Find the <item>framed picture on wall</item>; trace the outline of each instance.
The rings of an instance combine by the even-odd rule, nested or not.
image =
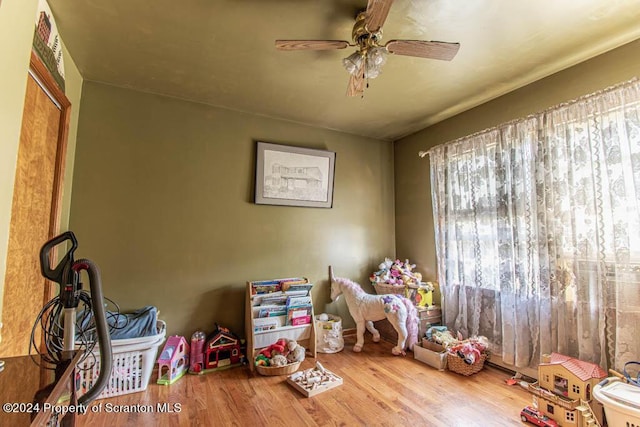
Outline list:
[[[262,142],[257,142],[256,169],[255,204],[261,204],[312,207],[331,208],[333,200],[334,175],[336,152]]]

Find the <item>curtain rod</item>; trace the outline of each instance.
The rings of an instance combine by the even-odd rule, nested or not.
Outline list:
[[[576,104],[600,95],[618,90],[624,87],[639,83],[640,79],[638,77],[634,77],[627,81],[619,83],[569,101],[563,102],[541,111],[508,121],[496,126],[484,129],[435,146],[426,151],[422,150],[418,152],[418,157],[423,158],[430,154],[431,151],[438,146],[451,144],[470,138],[497,130],[515,123],[543,115],[549,113],[550,111]]]

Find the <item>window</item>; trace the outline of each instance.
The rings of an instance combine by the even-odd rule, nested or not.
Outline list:
[[[571,422],[574,423],[575,421],[575,413],[572,411],[566,411],[565,414],[565,419],[567,422]]]
[[[637,196],[640,173],[640,81],[629,82],[433,148],[429,152],[437,262],[446,324],[464,335],[486,335],[494,352],[501,352],[504,362],[519,367],[535,367],[544,352],[556,351],[608,367],[621,369],[624,362],[640,355],[640,344],[633,332],[638,322],[640,271],[640,201]],[[557,393],[566,396],[575,389],[553,377],[550,382]]]
[[[568,395],[568,380],[559,376],[554,376],[554,392],[555,392],[560,395],[567,397]]]

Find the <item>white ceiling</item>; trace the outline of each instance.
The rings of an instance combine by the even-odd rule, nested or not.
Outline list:
[[[348,76],[340,60],[356,49],[329,51],[277,51],[274,46],[274,39],[333,39],[349,41],[356,13],[366,8],[366,0],[87,0],[81,1],[49,0],[62,39],[85,79],[166,95],[236,110],[382,139],[397,139],[541,78],[636,39],[640,37],[640,0],[395,0],[385,24],[383,43],[392,39],[414,39],[459,42],[462,48],[451,62],[390,55],[381,75],[371,81],[362,98],[345,97]]]

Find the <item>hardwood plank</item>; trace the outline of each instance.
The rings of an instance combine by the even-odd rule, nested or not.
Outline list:
[[[421,426],[486,426],[488,421],[493,426],[511,426],[520,424],[519,411],[531,402],[531,395],[521,387],[505,385],[509,374],[488,366],[477,374],[467,377],[447,371],[441,372],[413,359],[411,351],[404,357],[391,356],[392,343],[386,342],[374,343],[367,339],[362,353],[352,353],[355,336],[345,336],[345,350],[335,354],[319,354],[317,359],[305,359],[300,369],[311,368],[319,360],[325,367],[343,378],[344,384],[308,399],[286,383],[286,376],[261,376],[244,367],[229,369],[199,376],[187,375],[174,384],[167,386],[156,385],[154,376],[146,391],[97,401],[94,405],[102,403],[123,407],[160,403],[181,404],[181,411],[176,413],[149,413],[113,414],[89,411],[87,415],[78,417],[78,426],[127,426],[148,425],[171,426],[237,426],[258,425],[281,426],[336,426],[359,425],[394,426],[402,425]]]

